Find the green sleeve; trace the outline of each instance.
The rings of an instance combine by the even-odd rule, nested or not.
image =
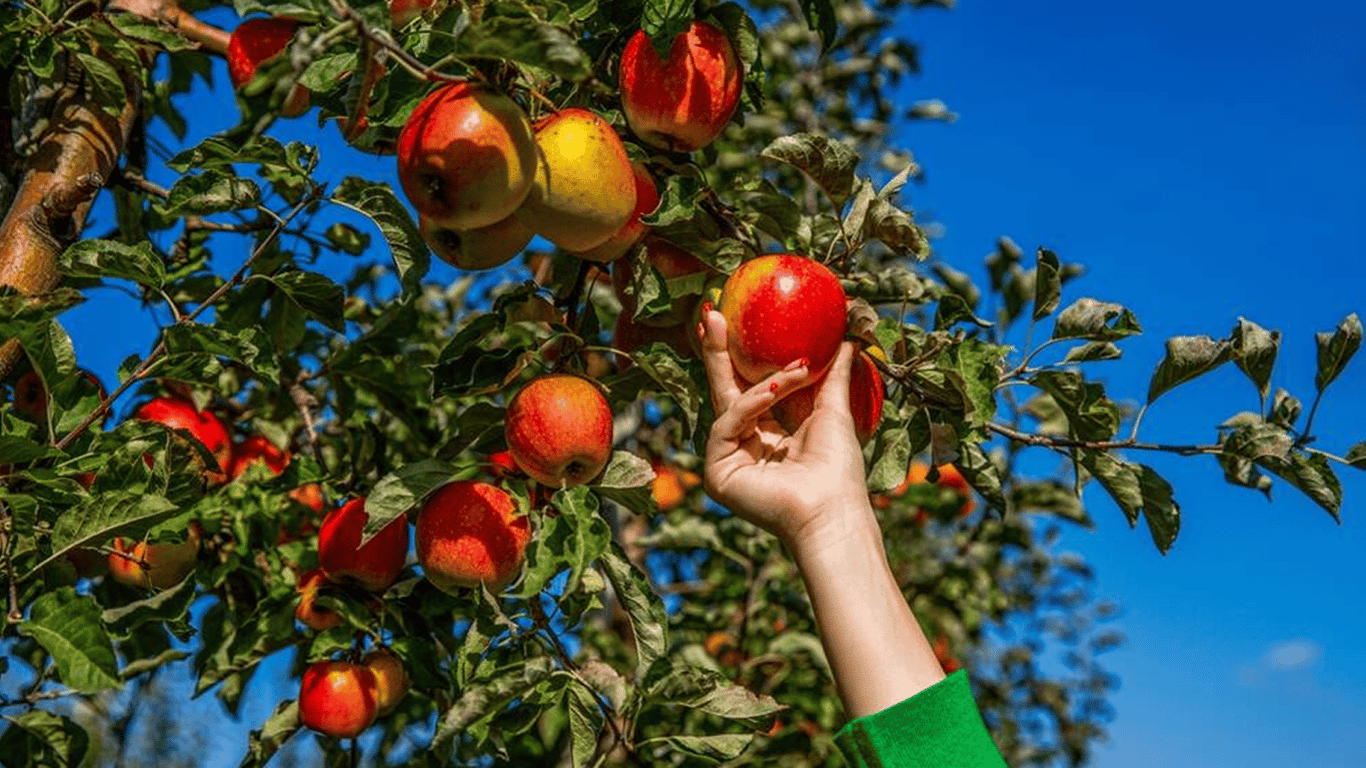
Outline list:
[[[959,670],[933,686],[883,711],[851,721],[836,735],[835,740],[851,768],[1004,768],[1006,764],[989,735],[972,696],[966,672]]]

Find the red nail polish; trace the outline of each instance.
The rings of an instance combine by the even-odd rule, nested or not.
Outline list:
[[[779,384],[776,382],[772,382],[769,386],[770,393],[776,393],[779,389]]]
[[[714,310],[714,306],[710,300],[705,300],[702,305],[702,311],[704,315]]]
[[[799,363],[799,367],[805,368],[810,366],[810,362],[808,358],[802,357]]]

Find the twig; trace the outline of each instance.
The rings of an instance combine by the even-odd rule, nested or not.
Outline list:
[[[0,549],[3,549],[3,565],[8,587],[8,600],[7,621],[12,624],[22,621],[23,615],[19,605],[16,576],[13,565],[11,554],[14,537],[13,526],[14,518],[7,504],[0,502]]]
[[[1139,442],[1132,439],[1116,441],[1088,441],[1022,432],[996,423],[989,423],[985,426],[990,430],[1011,440],[1033,446],[1060,448],[1079,448],[1097,450],[1126,449],[1158,451],[1174,453],[1183,455],[1220,454],[1224,452],[1219,445],[1183,445]]]
[[[279,218],[269,234],[258,245],[237,271],[207,298],[193,311],[177,320],[176,324],[192,322],[240,282],[256,259],[269,248],[292,220],[320,195],[321,188],[316,188],[296,205],[285,217]],[[157,362],[165,355],[167,348],[164,340],[158,342],[152,351],[133,373],[102,401],[96,409],[53,446],[63,451],[96,420],[102,417],[116,399],[132,385],[146,376]],[[264,209],[265,213],[274,216],[274,212]]]

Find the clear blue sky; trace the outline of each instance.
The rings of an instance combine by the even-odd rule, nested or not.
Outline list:
[[[1358,209],[1366,199],[1366,6],[1340,0],[1294,5],[1256,0],[1207,0],[1177,6],[1050,0],[1027,3],[963,0],[953,12],[927,11],[907,16],[907,34],[923,45],[924,76],[905,84],[905,102],[939,97],[961,116],[956,124],[911,124],[896,138],[926,167],[927,184],[911,191],[913,205],[946,228],[935,247],[941,258],[960,269],[974,271],[999,235],[1009,235],[1028,253],[1041,244],[1089,268],[1064,299],[1085,295],[1126,304],[1136,312],[1146,331],[1110,368],[1111,395],[1139,399],[1166,336],[1227,333],[1240,315],[1285,333],[1275,385],[1312,398],[1314,331],[1329,330],[1350,311],[1366,314]],[[1259,494],[1223,485],[1211,460],[1144,457],[1172,480],[1183,508],[1182,533],[1169,556],[1158,556],[1145,530],[1131,531],[1103,495],[1087,492],[1097,530],[1067,536],[1065,546],[1084,554],[1097,569],[1101,595],[1121,603],[1127,644],[1106,659],[1122,680],[1111,743],[1099,750],[1098,768],[1172,766],[1357,768],[1366,749],[1366,622],[1358,608],[1366,578],[1365,475],[1342,470],[1346,499],[1340,524],[1283,485],[1270,505]],[[1252,387],[1232,368],[1164,396],[1145,418],[1144,436],[1173,441],[1205,441],[1225,414],[1257,406]],[[66,316],[80,359],[108,382],[129,351],[144,351],[154,332],[148,317],[130,311],[126,297],[106,295]],[[1366,433],[1366,358],[1339,379],[1316,420],[1322,447],[1340,452]],[[346,173],[389,179],[393,160],[350,154]],[[282,126],[282,137],[317,140],[317,128],[308,117]],[[267,715],[248,704],[243,723],[256,724]],[[437,263],[432,278],[451,277],[455,271]]]
[[[898,136],[926,168],[927,183],[912,192],[914,205],[947,228],[935,247],[941,258],[960,269],[975,270],[998,234],[1011,236],[1029,255],[1040,244],[1089,268],[1063,300],[1085,295],[1126,304],[1136,312],[1146,332],[1109,374],[1111,395],[1141,399],[1166,337],[1181,334],[1225,335],[1240,315],[1285,333],[1275,381],[1307,401],[1313,394],[1314,331],[1331,330],[1348,312],[1366,313],[1360,222],[1366,161],[1366,5],[1339,0],[1305,4],[1212,0],[1173,5],[1056,0],[1021,3],[962,0],[955,10],[913,13],[904,28],[923,45],[924,75],[903,88],[907,101],[938,97],[961,116],[954,125],[913,124]],[[1366,579],[1366,474],[1345,469],[1342,525],[1282,484],[1270,505],[1258,494],[1223,484],[1212,460],[1143,456],[1172,480],[1183,508],[1182,532],[1169,556],[1158,555],[1145,530],[1132,531],[1102,493],[1085,495],[1098,529],[1067,536],[1064,545],[1087,556],[1098,572],[1099,592],[1126,608],[1117,624],[1129,641],[1106,662],[1122,679],[1110,744],[1099,751],[1096,767],[1203,766],[1357,768],[1366,753],[1366,622],[1359,608]],[[1164,396],[1145,418],[1143,435],[1182,442],[1208,439],[1216,422],[1235,410],[1256,408],[1254,389],[1231,368]],[[1343,452],[1366,433],[1366,360],[1360,360],[1336,383],[1315,421],[1321,448]]]

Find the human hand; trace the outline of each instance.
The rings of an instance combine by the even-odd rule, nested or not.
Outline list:
[[[734,513],[779,537],[792,549],[840,517],[868,507],[862,451],[856,438],[848,396],[854,346],[845,341],[823,380],[814,385],[810,370],[799,361],[749,388],[736,377],[727,346],[726,321],[719,311],[703,312],[703,357],[716,416],[707,442],[703,476],[706,493]],[[769,410],[779,399],[808,384],[819,386],[812,415],[791,435],[779,425]]]

